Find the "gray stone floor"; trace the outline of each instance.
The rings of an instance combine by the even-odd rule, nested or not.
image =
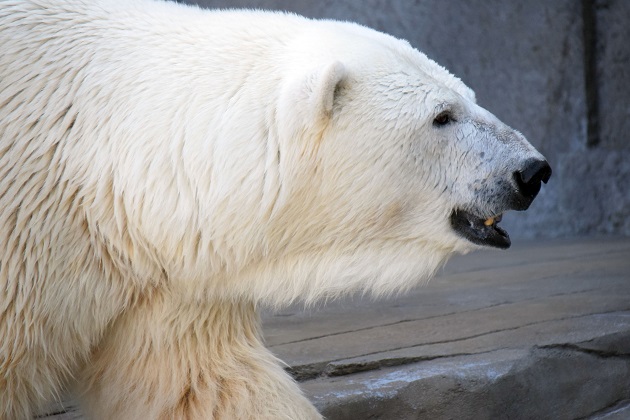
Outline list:
[[[287,363],[309,397],[329,420],[353,419],[568,419],[613,420],[630,419],[630,238],[588,238],[581,239],[517,243],[508,251],[482,251],[453,259],[436,279],[406,295],[386,300],[350,299],[307,310],[292,308],[263,317],[267,343],[273,352]],[[68,413],[42,417],[48,420],[80,419],[78,413],[71,408]]]

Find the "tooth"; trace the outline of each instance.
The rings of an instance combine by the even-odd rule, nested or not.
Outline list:
[[[484,225],[486,226],[490,226],[494,224],[495,220],[495,218],[494,217],[490,217],[484,221]]]

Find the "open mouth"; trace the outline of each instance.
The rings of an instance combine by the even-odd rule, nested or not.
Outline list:
[[[497,225],[502,220],[502,215],[498,215],[490,217],[484,218],[477,216],[463,210],[454,210],[450,217],[451,225],[456,232],[473,243],[484,246],[489,246],[504,249],[510,248],[511,242],[508,233]]]

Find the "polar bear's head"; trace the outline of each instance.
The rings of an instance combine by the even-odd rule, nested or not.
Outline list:
[[[290,84],[280,108],[289,121],[287,139],[306,138],[311,144],[298,144],[301,161],[310,155],[319,175],[313,174],[309,183],[321,181],[312,192],[327,202],[321,208],[336,216],[327,226],[340,230],[335,221],[354,226],[355,231],[376,238],[394,237],[398,240],[419,241],[441,247],[466,251],[472,244],[503,248],[511,246],[508,234],[497,225],[503,212],[510,210],[526,210],[551,174],[551,169],[541,154],[518,132],[504,124],[476,103],[474,93],[458,79],[422,54],[400,41],[385,36],[376,40],[360,36],[354,39],[350,47],[364,51],[361,55],[347,49],[336,57],[347,55],[349,59],[331,60],[301,74]]]
[[[478,246],[510,247],[509,235],[497,225],[506,210],[526,210],[552,172],[544,158],[520,133],[510,128],[476,103],[474,93],[458,79],[406,43],[384,36],[345,33],[345,41],[325,53],[310,55],[285,85],[278,109],[284,162],[282,172],[288,175],[286,192],[292,191],[297,199],[289,200],[285,211],[292,216],[280,218],[283,232],[291,230],[290,238],[303,249],[336,250],[337,254],[348,256],[347,264],[358,264],[349,255],[362,256],[365,265],[375,264],[371,259],[382,261],[388,253],[390,266],[402,266],[414,257],[426,266],[435,267],[451,252],[466,252]],[[319,36],[312,44],[330,44]]]

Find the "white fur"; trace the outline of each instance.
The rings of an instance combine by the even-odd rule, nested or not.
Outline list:
[[[538,153],[521,137],[517,142],[495,142],[491,136],[508,128],[475,104],[474,94],[461,82],[405,42],[354,24],[306,19],[293,15],[247,11],[211,12],[170,3],[141,0],[3,0],[0,9],[0,329],[0,419],[27,418],[72,385],[76,386],[91,418],[273,418],[302,419],[319,417],[260,341],[255,304],[281,306],[297,300],[311,302],[361,290],[380,296],[400,292],[428,279],[452,252],[466,252],[474,247],[451,231],[448,216],[455,206],[475,206],[489,212],[493,209],[478,191],[510,169],[513,160]],[[464,122],[454,131],[434,129],[432,120],[443,107],[453,107]]]

